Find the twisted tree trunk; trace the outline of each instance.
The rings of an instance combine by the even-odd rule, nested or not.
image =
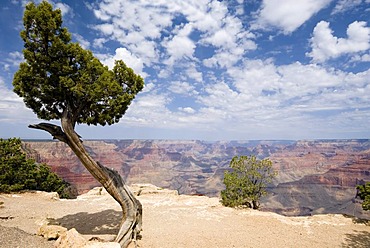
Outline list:
[[[116,242],[120,243],[121,247],[124,248],[128,246],[132,241],[136,242],[137,235],[140,233],[142,225],[142,206],[124,182],[122,178],[117,171],[105,167],[91,157],[86,150],[74,128],[73,122],[68,118],[68,114],[64,114],[61,120],[62,128],[59,126],[47,123],[42,123],[28,126],[31,128],[40,129],[48,132],[52,135],[54,139],[57,139],[67,144],[77,156],[81,162],[94,178],[100,182],[107,191],[120,205],[123,212],[123,216],[121,221],[120,228],[115,240]]]

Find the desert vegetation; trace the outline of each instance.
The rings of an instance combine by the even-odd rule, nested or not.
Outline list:
[[[367,183],[363,185],[357,185],[358,193],[357,195],[361,198],[359,199],[363,200],[362,204],[362,208],[365,210],[370,211],[370,182],[367,182]]]
[[[21,140],[17,138],[12,138],[8,139],[0,139],[0,192],[6,193],[22,191],[23,190],[37,190],[51,192],[57,192],[61,198],[72,198],[76,196],[72,186],[61,178],[56,174],[52,172],[49,166],[43,163],[37,163],[32,159],[27,158],[21,147]]]
[[[276,172],[273,169],[271,160],[267,159],[259,160],[255,156],[236,156],[231,160],[230,165],[231,171],[225,171],[223,183],[224,182],[226,189],[221,192],[221,201],[223,205],[231,207],[247,207],[255,209],[259,208],[260,197],[267,194],[266,188],[268,183],[271,183],[272,179],[276,176]]]

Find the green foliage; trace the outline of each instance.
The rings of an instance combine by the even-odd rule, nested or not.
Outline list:
[[[365,210],[369,211],[370,209],[370,182],[367,182],[367,183],[363,185],[359,185],[357,186],[358,192],[358,196],[359,196],[361,200],[363,200],[362,204],[362,208]]]
[[[110,70],[94,57],[91,51],[83,49],[79,44],[71,42],[71,36],[67,29],[62,26],[62,15],[59,9],[53,10],[52,5],[44,1],[38,5],[31,3],[27,4],[23,18],[24,28],[21,32],[21,36],[24,42],[24,48],[23,52],[25,60],[15,74],[13,80],[14,92],[23,97],[25,104],[37,114],[38,118],[46,120],[61,119],[64,111],[68,111],[72,116],[72,122],[96,125],[110,125],[119,121],[138,92],[142,90],[144,85],[143,79],[138,75],[122,61],[116,61],[114,68]]]
[[[34,160],[25,158],[26,156],[21,147],[21,140],[16,138],[12,138],[7,140],[0,139],[0,191],[5,193],[21,191],[22,190],[38,190],[52,192],[58,192],[61,198],[69,198],[74,197],[73,193],[69,184],[61,179],[59,176],[52,172],[46,164],[36,164]]]
[[[231,207],[251,207],[258,210],[260,197],[267,194],[266,187],[276,175],[272,167],[272,162],[268,159],[259,160],[254,156],[236,156],[231,160],[230,165],[231,171],[225,171],[223,183],[224,182],[226,189],[221,192],[221,201],[223,205]]]

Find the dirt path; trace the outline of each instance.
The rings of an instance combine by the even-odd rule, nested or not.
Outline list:
[[[238,210],[222,207],[218,199],[198,196],[178,196],[164,192],[159,192],[155,194],[145,194],[138,197],[142,203],[144,212],[142,238],[138,243],[140,247],[149,248],[207,247],[316,247],[370,247],[370,226],[364,222],[340,215],[321,215],[306,217],[286,217],[271,213],[249,210]],[[11,239],[20,240],[9,233],[13,232],[24,232],[31,234],[26,237],[38,239],[28,242],[42,242],[35,235],[39,226],[48,221],[69,228],[75,227],[79,232],[87,237],[96,236],[110,241],[117,232],[121,213],[118,204],[108,195],[83,195],[74,200],[64,200],[52,199],[52,195],[43,193],[26,193],[13,195],[0,195],[0,202],[5,202],[0,210],[0,230],[2,234],[7,229],[7,235],[0,235],[0,247],[31,247],[33,246],[24,246],[19,242],[19,246],[7,245]],[[50,247],[50,242],[43,242],[33,247]]]

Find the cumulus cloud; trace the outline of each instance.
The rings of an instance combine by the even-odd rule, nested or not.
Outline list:
[[[288,34],[293,32],[304,23],[308,20],[315,14],[328,5],[332,0],[302,0],[298,1],[294,0],[287,0],[283,1],[279,0],[264,0],[261,9],[259,10],[258,17],[257,21],[253,25],[254,28],[263,28],[275,27],[281,29],[283,33]]]
[[[202,82],[203,80],[203,73],[197,70],[197,68],[193,65],[195,64],[191,64],[186,70],[186,75],[191,79],[193,79],[197,81],[198,82]]]
[[[347,29],[347,38],[339,38],[333,35],[333,31],[329,28],[329,23],[325,21],[320,21],[316,26],[313,32],[313,36],[311,39],[311,45],[312,51],[306,54],[307,56],[311,57],[314,62],[323,62],[329,59],[336,58],[344,54],[349,54],[366,51],[370,48],[370,27],[367,27],[367,23],[363,21],[356,21],[350,24]]]
[[[178,110],[181,111],[186,112],[184,113],[194,114],[196,112],[193,108],[189,107],[179,107]]]
[[[317,65],[304,65],[297,62],[292,64],[279,66],[274,65],[271,61],[254,60],[245,62],[242,68],[231,70],[234,80],[234,86],[243,97],[244,99],[248,99],[262,106],[266,107],[275,105],[277,107],[285,108],[289,106],[302,106],[317,96],[322,97],[321,93],[338,90],[343,82],[345,77],[343,72],[331,71]],[[334,104],[334,99],[323,105]],[[341,104],[342,98],[336,104]],[[305,107],[309,108],[309,104]]]
[[[64,3],[58,2],[59,3],[55,3],[54,5],[56,9],[60,9],[63,15],[72,14],[73,16],[73,12],[70,6]]]
[[[370,62],[370,54],[364,54],[362,55],[356,55],[351,58],[351,61],[354,62]]]
[[[188,96],[195,95],[199,93],[195,90],[195,87],[187,82],[180,82],[176,81],[178,82],[172,82],[168,89],[172,92],[178,94]]]
[[[193,56],[194,51],[196,46],[195,45],[193,41],[189,38],[189,36],[192,30],[192,25],[188,24],[183,27],[179,28],[180,29],[176,32],[177,34],[173,37],[164,42],[164,46],[167,50],[169,57],[165,62],[165,64],[167,64],[171,66],[173,66],[176,61],[183,58],[187,58],[191,59]]]
[[[230,139],[313,138],[317,132],[319,138],[333,129],[343,131],[359,127],[362,133],[368,134],[368,127],[363,123],[369,123],[370,95],[370,70],[360,66],[353,71],[366,70],[361,72],[349,72],[336,68],[331,68],[320,63],[347,54],[351,55],[350,63],[369,62],[369,28],[365,22],[356,21],[348,26],[346,38],[336,37],[326,21],[319,22],[312,34],[306,55],[316,63],[296,62],[295,48],[306,49],[303,35],[310,35],[311,31],[304,30],[306,22],[319,12],[327,16],[343,13],[356,7],[359,1],[339,0],[335,2],[331,0],[269,0],[248,2],[241,0],[234,1],[200,0],[173,1],[159,0],[105,0],[87,4],[97,19],[90,25],[96,32],[88,34],[88,40],[75,34],[75,38],[84,46],[92,48],[103,63],[112,68],[115,60],[122,59],[139,74],[146,76],[145,89],[138,94],[120,123],[130,129],[146,130],[161,129],[175,133],[174,137],[188,138],[190,133],[212,133],[208,139]],[[12,112],[26,107],[4,84],[0,89],[0,115],[6,119],[3,109],[13,104]],[[279,56],[268,58],[272,54],[271,47],[276,44],[272,42],[298,42],[290,44],[292,53],[287,52],[283,61]],[[11,69],[20,61],[20,53],[13,53],[5,65],[2,59],[1,64]],[[283,41],[279,34],[291,34],[301,26],[300,40],[293,34]],[[260,5],[259,9],[251,15],[247,6]],[[275,33],[263,33],[267,30],[279,31]],[[333,8],[322,12],[328,6]]]
[[[313,130],[318,129],[312,125],[318,122],[326,122],[323,126],[329,130],[334,127],[339,119],[340,113],[348,112],[352,109],[359,109],[362,114],[365,109],[370,109],[370,87],[367,82],[370,77],[370,70],[356,74],[327,69],[318,65],[306,65],[299,63],[277,66],[269,61],[255,60],[257,61],[246,61],[242,67],[229,70],[233,78],[232,85],[222,82],[207,86],[206,94],[199,95],[198,101],[203,104],[202,111],[197,111],[197,116],[202,115],[213,121],[224,123],[225,129],[232,123],[235,129],[243,130],[246,126],[253,127],[261,126],[260,131],[265,127],[271,130],[289,135],[289,129],[298,131],[302,136],[302,130],[297,130],[297,127],[306,127]],[[363,115],[361,121],[367,120]]]
[[[105,38],[96,38],[98,39],[94,39],[93,43],[93,47],[96,48],[103,48],[104,43],[108,42],[107,41],[107,39]]]
[[[204,65],[208,67],[223,67],[227,68],[231,67],[243,58],[244,54],[249,50],[254,50],[258,47],[254,41],[255,35],[243,29],[243,25],[240,19],[225,13],[225,16],[221,19],[220,24],[222,28],[207,32],[199,42],[200,44],[214,46],[216,50],[215,54],[211,57],[204,60]]]
[[[81,46],[81,47],[85,49],[89,49],[90,45],[90,42],[87,40],[82,36],[78,34],[73,34],[73,36]]]
[[[244,30],[241,20],[237,17],[230,14],[225,3],[214,0],[162,1],[149,0],[145,1],[107,0],[94,6],[95,16],[103,22],[95,26],[96,30],[100,31],[103,37],[120,43],[136,56],[141,58],[145,66],[153,66],[162,61],[161,76],[168,75],[165,67],[182,66],[189,67],[189,63],[198,63],[194,58],[194,53],[198,45],[216,47],[215,52],[209,60],[204,62],[208,67],[229,67],[241,60],[245,51],[256,49],[256,45],[254,41],[254,35]],[[184,60],[188,63],[179,63]],[[182,21],[178,22],[179,17]]]
[[[117,48],[114,55],[106,55],[98,54],[97,57],[99,57],[102,63],[106,65],[111,69],[113,68],[116,60],[123,60],[126,64],[128,66],[134,70],[134,72],[144,77],[146,75],[143,71],[144,66],[142,60],[133,54],[125,48],[120,47],[122,48]]]
[[[143,94],[139,94],[133,105],[129,110],[125,119],[124,123],[149,127],[161,127],[200,130],[221,130],[230,137],[239,138],[237,137],[271,138],[271,134],[282,137],[301,138],[304,133],[302,127],[312,130],[316,130],[319,134],[317,123],[323,123],[319,127],[328,132],[339,122],[346,126],[340,119],[345,115],[350,116],[358,121],[366,121],[366,116],[361,116],[370,106],[370,87],[367,82],[370,77],[370,70],[357,73],[350,73],[338,70],[328,69],[318,64],[304,64],[297,62],[285,65],[275,65],[272,60],[245,60],[241,66],[229,68],[226,72],[229,76],[228,81],[219,80],[215,78],[206,82],[202,90],[196,90],[193,84],[185,81],[174,81],[167,87],[168,91],[156,90],[155,87]],[[177,98],[173,93],[192,98],[192,106],[184,102],[182,106],[172,105]],[[352,113],[354,109],[358,109],[357,114]],[[309,133],[306,137],[312,137],[313,133]],[[265,135],[262,130],[266,130]]]
[[[94,9],[95,16],[104,23],[95,26],[95,29],[101,32],[112,39],[117,41],[134,53],[138,57],[142,58],[144,63],[148,65],[158,60],[158,58],[155,44],[152,41],[161,37],[161,31],[172,24],[171,20],[172,16],[166,13],[166,8],[160,6],[160,2],[129,1],[125,1],[107,0],[109,1],[100,2]]]
[[[107,35],[108,35],[108,36],[113,34],[115,28],[113,24],[108,23],[104,23],[102,24],[96,25],[95,28],[96,29],[103,33],[101,34]]]
[[[135,101],[131,105],[126,114],[124,119],[124,123],[128,125],[139,126],[162,127],[172,120],[174,117],[171,111],[167,108],[167,104],[171,102],[171,98],[163,94],[159,94],[154,91],[146,94],[139,94]]]

